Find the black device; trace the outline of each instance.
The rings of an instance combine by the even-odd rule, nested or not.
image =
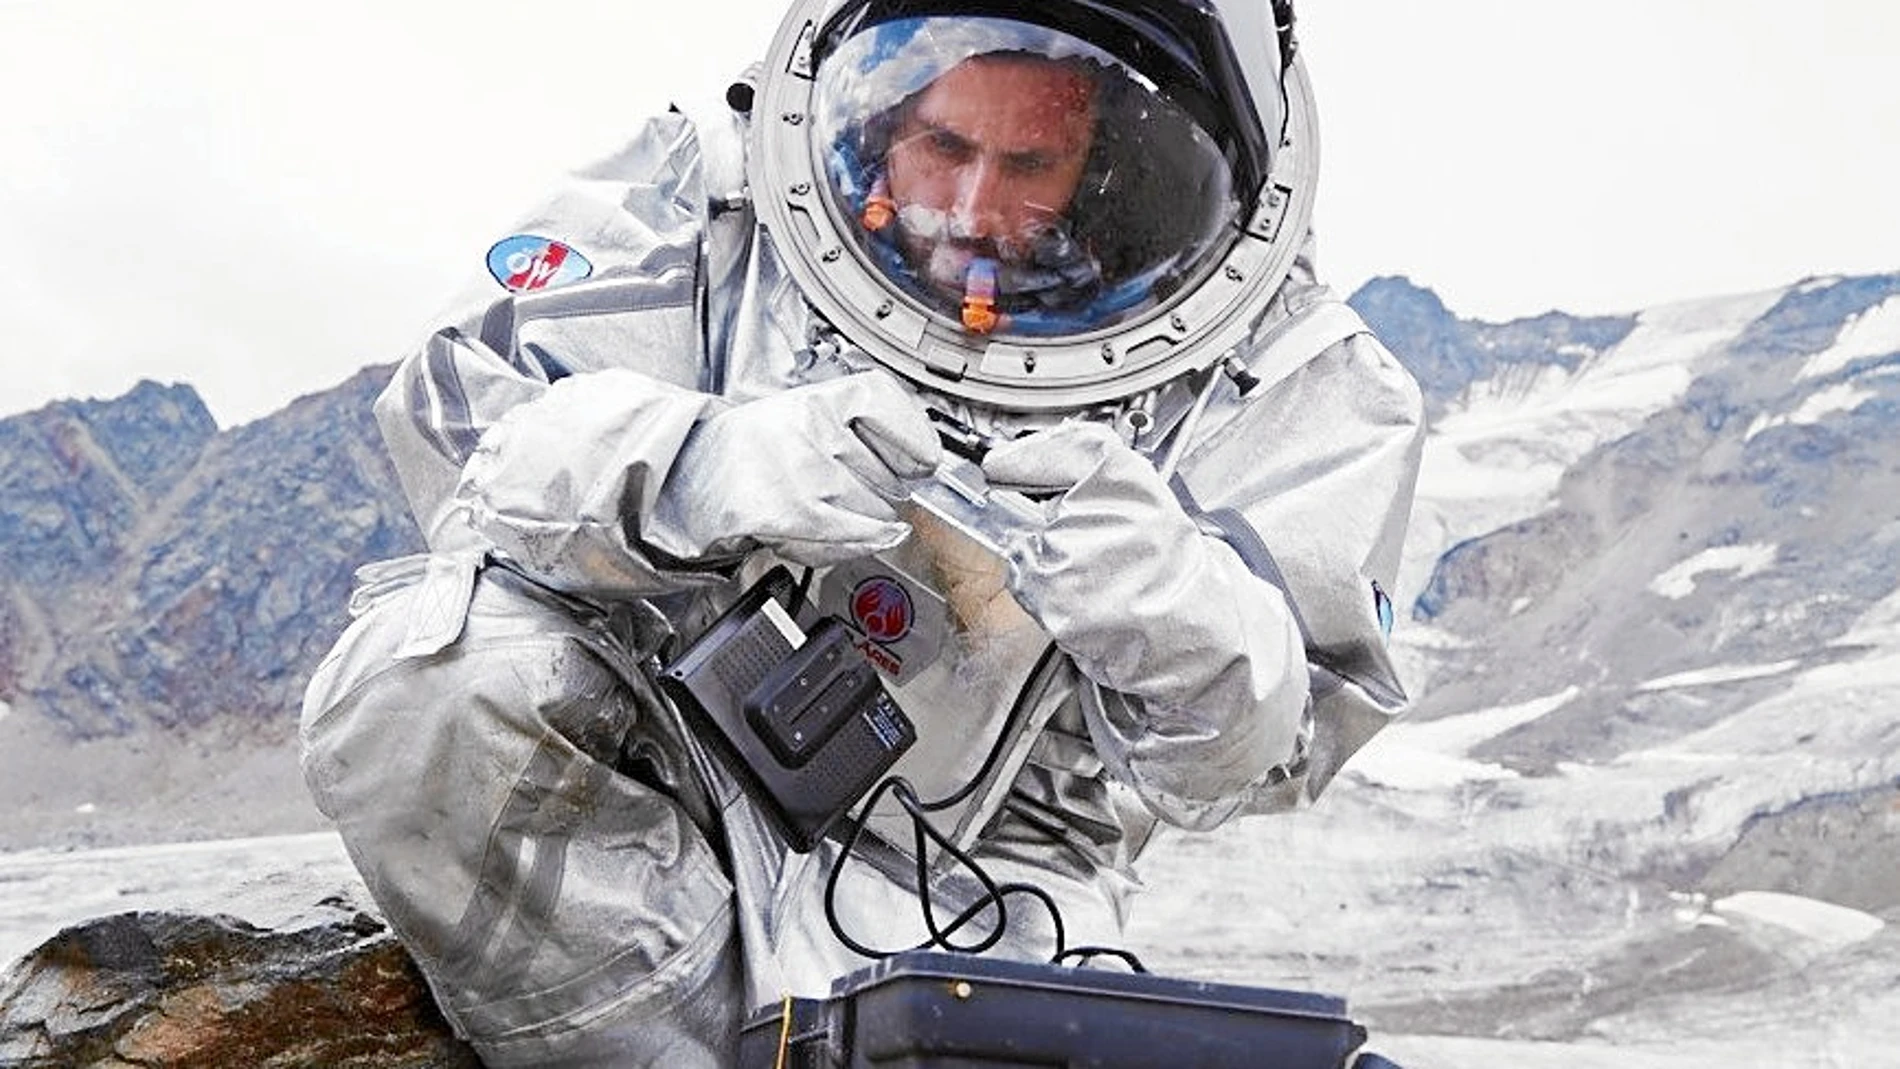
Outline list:
[[[827,999],[792,999],[754,1011],[741,1030],[740,1069],[863,1069],[901,1066],[910,1069],[1024,1069],[1031,1066],[1124,1069],[1189,1066],[1199,1069],[1397,1069],[1380,1057],[1357,1053],[1367,1033],[1347,1016],[1345,1000],[1329,995],[929,952],[906,952],[839,979]]]
[[[835,617],[822,617],[804,634],[792,611],[797,589],[788,570],[776,566],[750,588],[659,674],[660,685],[694,721],[797,852],[810,852],[857,801],[866,795],[916,740],[915,727],[886,693],[875,668],[856,645],[856,635]]]

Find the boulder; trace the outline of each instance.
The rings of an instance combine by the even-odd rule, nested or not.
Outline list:
[[[169,911],[124,912],[68,927],[30,953],[0,980],[0,1065],[30,1069],[228,1069],[235,1066],[434,1069],[479,1069],[474,1052],[452,1035],[408,955],[383,923],[346,894],[336,894],[268,928],[228,914]]]

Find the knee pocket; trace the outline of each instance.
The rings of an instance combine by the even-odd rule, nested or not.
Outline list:
[[[675,787],[698,790],[667,709],[606,662],[583,623],[483,583],[460,640],[430,657],[395,659],[407,625],[403,593],[386,598],[354,623],[312,684],[303,722],[306,777],[323,810],[334,819],[373,897],[435,987],[444,1007],[472,1037],[575,1028],[593,1012],[638,1015],[701,982],[730,935],[731,883],[690,807],[655,776],[629,777],[614,767],[629,733],[650,743],[645,752],[674,755]]]
[[[735,920],[729,900],[696,939],[647,971],[618,970],[615,962],[559,985],[449,1011],[489,1065],[602,1065],[730,1066],[745,1005]]]

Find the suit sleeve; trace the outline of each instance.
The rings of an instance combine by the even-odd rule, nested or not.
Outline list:
[[[1159,699],[1097,686],[1084,692],[1084,710],[1103,761],[1163,821],[1193,828],[1211,827],[1238,813],[1280,810],[1311,803],[1351,753],[1403,708],[1406,698],[1386,646],[1392,590],[1416,481],[1423,433],[1421,399],[1413,378],[1369,332],[1332,343],[1285,378],[1213,410],[1181,464],[1176,491],[1216,547],[1202,557],[1219,578],[1199,588],[1220,593],[1189,609],[1210,619],[1235,619],[1222,643],[1202,648],[1206,684],[1193,692]]]
[[[491,269],[398,370],[376,404],[376,414],[414,515],[434,553],[496,552],[549,586],[577,593],[644,595],[694,583],[696,574],[658,562],[637,543],[638,516],[649,506],[690,428],[725,404],[704,391],[704,349],[697,297],[707,210],[696,131],[684,117],[673,113],[653,120],[619,152],[572,177],[490,254]],[[536,289],[533,271],[515,273],[551,244],[557,244],[568,276]]]

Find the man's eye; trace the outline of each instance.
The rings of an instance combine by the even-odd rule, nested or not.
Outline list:
[[[932,152],[940,156],[951,159],[962,159],[969,155],[969,145],[966,140],[949,131],[939,129],[928,132],[927,142]]]
[[[1040,174],[1050,169],[1053,165],[1053,160],[1043,154],[1021,154],[1006,157],[1006,165],[1013,173],[1024,176]]]

